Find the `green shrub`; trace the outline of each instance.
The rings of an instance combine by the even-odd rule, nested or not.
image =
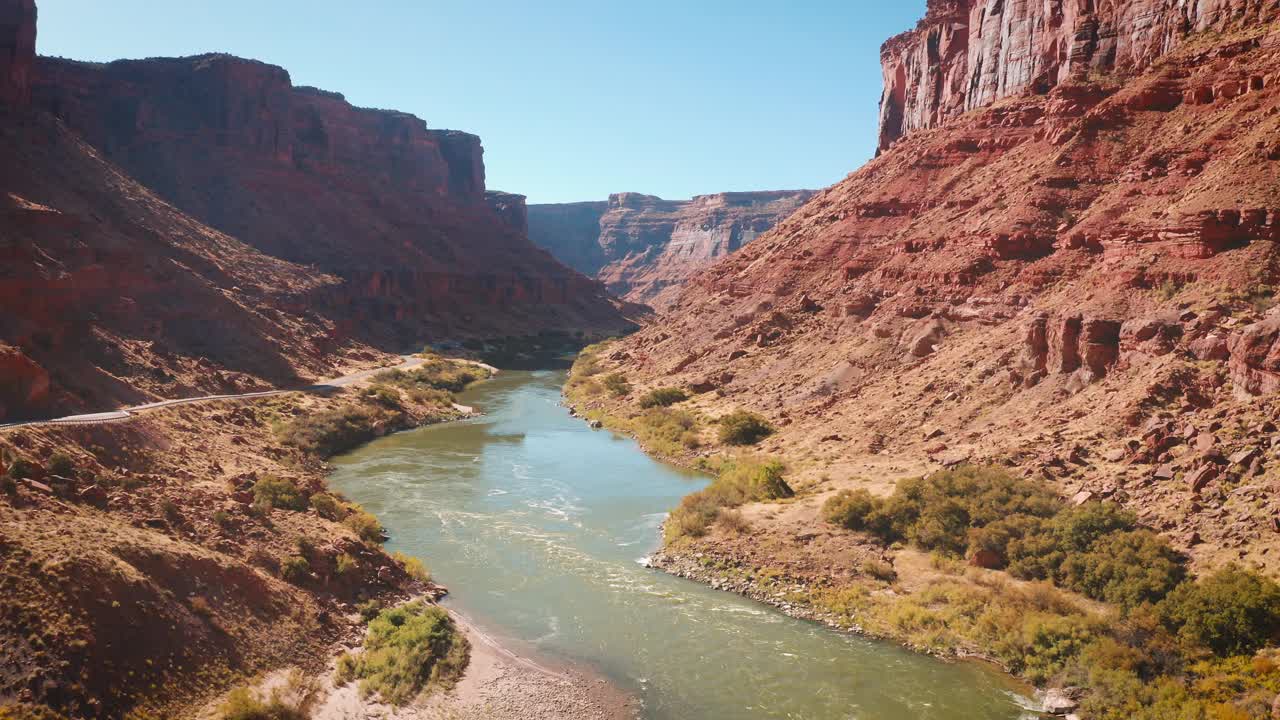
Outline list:
[[[46,469],[50,474],[63,477],[73,477],[76,471],[76,466],[74,460],[66,453],[59,451],[52,454],[46,464]]]
[[[24,704],[7,704],[0,707],[0,720],[68,720],[67,717],[48,708],[43,706]]]
[[[253,485],[254,503],[285,510],[300,511],[307,509],[307,499],[292,482],[266,474]]]
[[[718,421],[720,425],[719,436],[720,442],[724,444],[741,446],[754,444],[774,433],[774,429],[762,416],[741,409],[720,418]]]
[[[489,377],[489,372],[483,368],[469,364],[436,358],[410,370],[392,370],[377,374],[374,379],[375,383],[394,386],[404,389],[433,389],[438,391],[459,392],[474,382]]]
[[[353,448],[376,437],[373,428],[377,418],[373,410],[355,404],[296,417],[281,427],[277,433],[282,443],[319,457],[329,457]]]
[[[1125,610],[1143,603],[1159,602],[1185,578],[1184,560],[1170,547],[1165,539],[1148,530],[1113,531],[1094,540],[1086,552],[1069,552],[1065,555],[1057,580],[1060,585],[1079,592],[1091,598],[1116,604]]]
[[[638,402],[640,407],[646,409],[656,407],[668,407],[677,403],[682,402],[688,399],[687,393],[679,388],[669,387],[665,387],[652,390],[641,397]]]
[[[704,535],[708,529],[720,516],[723,509],[738,507],[746,503],[792,497],[794,493],[783,477],[784,466],[776,460],[758,460],[740,459],[727,465],[710,486],[683,498],[680,504],[670,515],[664,526],[664,535],[668,543],[682,537],[698,537]]]
[[[1099,539],[1109,533],[1129,531],[1137,527],[1135,515],[1115,504],[1108,503],[1087,503],[1077,507],[1065,509],[1056,516],[1054,524],[1054,533],[1060,546],[1067,551],[1086,551]]]
[[[862,568],[862,572],[867,575],[883,582],[890,583],[894,582],[897,578],[896,571],[891,563],[875,559],[870,559],[863,563]]]
[[[342,553],[337,556],[335,560],[335,570],[338,575],[344,576],[357,571],[359,566],[358,562],[354,557],[347,553]]]
[[[287,557],[281,561],[280,568],[280,574],[282,578],[291,583],[296,584],[300,584],[304,582],[309,578],[311,569],[308,560],[304,557],[297,555]]]
[[[416,601],[383,612],[370,622],[363,649],[357,656],[345,655],[339,661],[337,681],[343,683],[359,680],[360,692],[366,696],[379,695],[382,701],[399,706],[407,704],[424,691],[449,687],[460,678],[467,664],[469,647],[467,640],[457,629],[448,613],[437,606],[429,606],[421,601]]]
[[[631,387],[625,375],[618,373],[613,373],[604,377],[602,381],[602,385],[609,393],[615,397],[622,397],[630,393]]]
[[[880,502],[865,489],[843,490],[826,500],[822,508],[822,517],[827,522],[851,530],[859,531],[867,527],[866,522],[871,513],[879,506]]]
[[[375,384],[370,387],[367,392],[367,396],[376,403],[386,408],[393,409],[401,409],[403,405],[401,394],[397,389],[381,384]]]
[[[398,551],[392,553],[392,557],[403,566],[406,573],[413,579],[420,582],[429,582],[432,576],[421,560],[415,557],[406,555]]]
[[[371,599],[364,602],[357,604],[356,608],[362,619],[366,623],[370,622],[380,614],[384,608],[382,602],[376,599]]]
[[[655,408],[647,411],[634,421],[632,428],[637,438],[647,449],[662,455],[676,456],[699,446],[699,425],[696,416],[689,412],[664,408]]]
[[[328,493],[315,493],[310,498],[310,504],[321,517],[332,521],[336,521],[342,518],[345,514],[345,507],[334,496]]]
[[[1071,508],[1042,484],[1015,478],[996,468],[964,467],[900,481],[891,496],[879,500],[865,491],[839,493],[824,504],[823,516],[829,522],[854,530],[867,530],[887,543],[904,540],[921,548],[953,556],[989,550],[1014,577],[1031,580],[1047,580],[1090,597],[1119,605],[1124,610],[1159,601],[1185,578],[1185,561],[1157,534],[1137,527],[1136,516],[1112,503],[1091,503]]]
[[[289,676],[284,686],[273,690],[266,696],[247,688],[237,688],[230,692],[218,711],[219,720],[306,720],[311,717],[318,691],[316,683],[295,670]]]
[[[16,480],[31,478],[35,476],[36,472],[36,466],[29,461],[22,458],[17,458],[12,460],[9,466],[8,471],[9,476]]]
[[[344,519],[343,523],[365,542],[372,543],[382,543],[385,538],[385,530],[375,516],[362,510],[356,510]]]
[[[218,510],[212,516],[212,521],[218,526],[225,529],[231,525],[231,516],[226,511]]]
[[[1260,648],[1275,641],[1280,630],[1280,587],[1273,581],[1254,572],[1231,565],[1197,581],[1184,583],[1177,588],[1160,604],[1158,612],[1168,627],[1190,646],[1208,648],[1220,656],[1254,653]]]

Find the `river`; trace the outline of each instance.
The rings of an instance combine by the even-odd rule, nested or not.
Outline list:
[[[1007,678],[975,663],[949,663],[789,617],[764,605],[643,567],[639,561],[657,546],[663,515],[685,495],[705,485],[706,478],[651,460],[632,440],[589,428],[558,405],[565,374],[559,371],[510,371],[470,388],[459,400],[487,413],[480,418],[393,435],[337,459],[331,484],[378,516],[391,533],[389,548],[422,558],[438,581],[454,589],[446,602],[491,634],[516,640],[542,656],[590,665],[642,699],[644,717],[654,720],[709,720],[771,718],[818,720],[1010,720],[1033,716],[1022,710]]]

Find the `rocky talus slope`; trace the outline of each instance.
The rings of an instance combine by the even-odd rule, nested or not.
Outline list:
[[[705,266],[751,242],[801,206],[813,195],[812,191],[736,192],[697,196],[688,201],[671,201],[637,193],[618,193],[603,201],[529,206],[529,237],[569,266],[604,282],[610,291],[630,301],[665,310],[675,299],[686,280]]]
[[[781,428],[761,449],[791,459],[799,484],[826,476],[843,486],[891,487],[898,476],[963,462],[1000,463],[1054,483],[1067,498],[1117,500],[1169,535],[1201,568],[1232,560],[1280,573],[1280,436],[1275,423],[1280,382],[1280,257],[1280,32],[1273,5],[1201,3],[1196,9],[1126,2],[1087,14],[1050,2],[1064,14],[1041,19],[1036,3],[934,3],[920,28],[885,44],[884,150],[879,157],[818,196],[769,233],[696,276],[662,320],[611,347],[607,366],[627,373],[636,391],[675,383],[699,390],[694,406],[713,415],[738,407],[761,411]]]

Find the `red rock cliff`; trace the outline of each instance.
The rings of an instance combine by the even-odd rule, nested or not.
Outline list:
[[[34,0],[0,0],[0,105],[21,106],[29,103],[31,73],[35,58],[35,49],[37,13]]]
[[[600,285],[566,268],[528,242],[515,204],[487,202],[481,140],[467,133],[429,129],[424,121],[406,113],[352,107],[340,94],[294,86],[283,68],[224,55],[203,56],[95,64],[40,58],[33,91],[35,105],[56,115],[135,178],[190,215],[273,256],[332,272],[348,281],[324,302],[350,315],[339,320],[343,329],[406,342],[431,333],[484,333],[622,324]]]
[[[661,385],[700,390],[697,409],[711,417],[743,407],[763,413],[780,428],[762,451],[789,455],[849,477],[881,469],[878,479],[893,480],[927,457],[932,468],[966,461],[1003,463],[1059,483],[1065,494],[1115,498],[1198,554],[1235,546],[1258,526],[1252,510],[1213,504],[1239,483],[1259,482],[1263,467],[1226,458],[1255,458],[1272,443],[1280,386],[1280,22],[1258,22],[1255,5],[1212,15],[1207,4],[1152,8],[1138,24],[1133,3],[1095,12],[1096,31],[1066,4],[1006,4],[997,29],[1026,14],[1059,6],[1062,24],[1044,27],[1082,32],[1090,53],[1064,51],[1070,63],[1101,62],[1102,71],[1080,80],[1038,54],[1012,53],[1018,33],[1004,35],[1004,85],[973,71],[977,32],[950,6],[934,3],[922,29],[890,43],[885,54],[902,59],[905,76],[930,79],[908,87],[906,108],[921,126],[751,243],[695,274],[663,319],[612,346],[607,359],[625,372],[637,393]],[[1219,23],[1212,17],[1245,23],[1237,29],[1194,36],[1173,33]],[[961,114],[969,99],[1003,94],[1008,97]],[[1049,78],[1042,94],[1014,90],[1038,77]],[[1213,454],[1218,429],[1240,441]],[[1280,562],[1258,552],[1248,557],[1280,573]],[[1033,35],[1051,45],[1053,32]],[[1206,486],[1218,472],[1228,480]]]
[[[1194,3],[1169,0],[1124,0],[1097,4],[1092,0],[929,0],[927,15],[916,28],[886,41],[881,52],[884,86],[881,107],[879,147],[881,151],[912,130],[937,126],[947,118],[1025,92],[1043,93],[1069,79],[1083,80],[1093,73],[1141,71],[1179,46],[1192,34],[1207,31],[1229,32],[1275,18],[1279,9],[1272,0],[1200,0]]]
[[[530,238],[572,267],[604,281],[611,291],[629,300],[662,309],[671,303],[687,278],[711,262],[746,245],[802,205],[814,193],[803,191],[739,192],[697,196],[688,201],[671,201],[637,193],[612,194],[607,202],[535,205],[530,208]]]

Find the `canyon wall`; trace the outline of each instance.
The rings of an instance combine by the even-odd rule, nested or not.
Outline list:
[[[888,141],[877,157],[741,249],[698,272],[658,323],[611,346],[604,371],[626,373],[636,398],[655,387],[682,386],[698,394],[691,407],[707,418],[745,408],[761,413],[779,429],[760,451],[800,459],[816,484],[824,474],[854,487],[869,480],[876,492],[902,477],[967,462],[1000,464],[1056,484],[1066,497],[1107,498],[1126,504],[1200,562],[1244,561],[1280,575],[1276,536],[1256,531],[1280,516],[1276,418],[1280,403],[1280,22],[1259,20],[1259,5],[1113,3],[1087,13],[1074,3],[934,3],[922,27],[886,45]],[[1256,504],[1230,502],[1237,492],[1264,500]]]
[[[287,70],[223,54],[93,64],[40,57],[35,70],[33,104],[64,121],[111,161],[185,213],[272,256],[334,274],[346,282],[315,301],[337,320],[341,330],[384,345],[417,342],[428,334],[506,335],[525,330],[626,326],[598,283],[560,265],[525,237],[523,201],[508,195],[486,195],[482,146],[478,137],[462,132],[430,129],[422,119],[405,113],[354,107],[340,94],[292,85]]]
[[[615,193],[605,202],[534,205],[529,208],[529,232],[532,240],[575,269],[600,279],[618,296],[662,310],[670,305],[687,279],[698,270],[745,245],[800,207],[814,193],[802,191],[738,192],[696,196],[688,201],[672,201],[637,193]]]
[[[599,282],[568,269],[528,241],[524,197],[485,190],[483,147],[475,135],[429,128],[409,114],[352,107],[340,94],[293,86],[285,69],[223,55],[94,63],[36,57],[36,5],[29,0],[0,0],[0,311],[0,421],[107,408],[165,398],[296,384],[443,337],[521,336],[546,331],[618,332],[632,327]]]
[[[1193,3],[1170,0],[1125,0],[1100,4],[1089,0],[1047,0],[1039,3],[1008,0],[929,0],[926,15],[915,29],[889,39],[881,49],[884,89],[881,104],[879,147],[881,152],[910,131],[937,126],[954,115],[1026,92],[1042,94],[1064,82],[1112,72],[1135,73],[1145,69],[1184,43],[1192,34],[1207,31],[1230,33],[1276,18],[1277,4],[1268,0],[1199,0]]]
[[[35,60],[35,45],[37,25],[37,12],[34,0],[0,0],[0,106],[25,106],[29,101],[32,68]]]

